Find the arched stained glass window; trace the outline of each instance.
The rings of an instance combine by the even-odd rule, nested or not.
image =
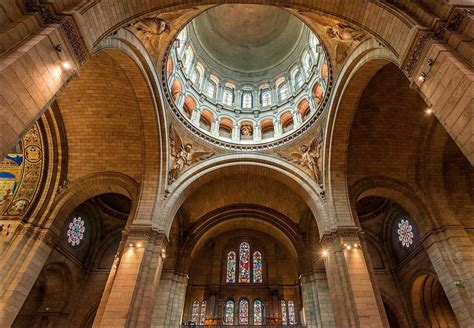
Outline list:
[[[253,283],[262,283],[263,281],[262,268],[262,256],[260,252],[259,251],[255,251],[253,254]]]
[[[207,303],[206,301],[202,301],[201,306],[200,315],[200,319],[199,324],[201,325],[205,325],[206,309]]]
[[[236,253],[233,251],[232,251],[228,253],[227,258],[227,266],[226,283],[235,283],[236,263]]]
[[[289,302],[288,300],[288,320],[290,325],[295,325],[296,323],[296,318],[295,307],[294,302],[290,300]]]
[[[282,324],[284,325],[288,325],[288,321],[287,312],[286,302],[283,300],[281,300],[281,312]]]
[[[256,300],[255,302],[254,300],[253,319],[253,324],[256,325],[262,325],[263,323],[263,304],[260,300]]]
[[[232,300],[228,300],[226,303],[225,308],[225,318],[224,320],[226,325],[233,325],[234,323],[234,303]]]
[[[239,324],[248,324],[249,322],[249,305],[248,300],[244,299],[242,299],[239,303]]]
[[[243,242],[240,244],[239,253],[239,283],[249,283],[250,281],[250,246],[247,242]]]
[[[200,74],[196,68],[193,72],[192,77],[191,75],[191,80],[193,84],[198,84],[200,78]]]
[[[200,302],[197,300],[196,299],[193,303],[192,310],[191,318],[191,322],[198,324],[196,323],[198,323]]]
[[[297,88],[300,88],[303,84],[303,78],[301,72],[298,71],[295,75],[295,84]]]

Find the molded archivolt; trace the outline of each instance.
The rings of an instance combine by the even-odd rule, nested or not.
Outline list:
[[[267,71],[249,74],[228,69],[216,63],[201,45],[196,36],[194,20],[183,28],[174,41],[170,42],[162,67],[163,87],[166,99],[175,115],[189,130],[210,143],[231,150],[256,150],[267,149],[290,141],[309,129],[320,117],[326,107],[331,91],[331,68],[326,51],[314,33],[302,22],[295,17],[290,17],[301,29],[300,37],[293,48],[289,49],[284,60]],[[284,10],[280,10],[287,15],[292,15]]]

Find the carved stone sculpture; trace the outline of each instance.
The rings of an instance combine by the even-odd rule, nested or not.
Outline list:
[[[168,182],[170,184],[174,182],[179,176],[182,172],[186,166],[189,166],[197,162],[208,159],[216,153],[212,152],[198,151],[193,151],[193,147],[191,143],[184,144],[182,140],[177,133],[173,126],[171,124],[170,129],[170,141],[171,155],[173,158],[173,162],[170,169],[169,173]]]
[[[318,184],[322,187],[322,175],[320,167],[321,154],[322,138],[322,130],[318,134],[313,140],[309,146],[305,145],[300,146],[299,151],[288,154],[282,153],[278,153],[279,155],[289,161],[308,169],[312,173],[313,177]]]
[[[355,29],[349,26],[339,23],[331,27],[328,27],[326,31],[328,37],[333,40],[337,41],[335,48],[336,54],[336,60],[339,64],[345,59],[350,51],[353,42],[361,41],[365,38],[365,34],[361,31]]]
[[[160,35],[165,32],[169,33],[170,29],[169,24],[163,20],[157,17],[148,17],[150,18],[145,18],[141,20],[134,24],[134,26],[137,30],[142,32],[144,34],[149,37],[152,36],[156,36]]]

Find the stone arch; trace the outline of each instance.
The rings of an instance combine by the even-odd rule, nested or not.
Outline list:
[[[110,193],[117,193],[130,198],[132,203],[131,208],[131,214],[127,222],[128,226],[135,218],[136,213],[139,200],[139,186],[137,182],[126,175],[112,172],[105,172],[103,173],[93,174],[82,178],[70,184],[64,192],[60,194],[52,208],[49,217],[51,218],[47,225],[57,234],[59,234],[66,219],[80,204],[93,197],[101,194]]]
[[[395,202],[410,214],[411,218],[415,221],[423,233],[425,233],[431,230],[433,226],[432,214],[425,204],[421,191],[415,191],[407,184],[390,177],[380,176],[364,178],[358,181],[350,187],[351,208],[355,208],[356,201],[365,197],[372,196],[387,198]]]
[[[396,58],[393,53],[386,49],[375,49],[372,41],[368,41],[354,51],[350,59],[346,60],[347,65],[343,67],[336,83],[340,87],[336,89],[330,105],[332,109],[329,115],[325,131],[325,151],[323,164],[329,201],[334,214],[338,219],[340,225],[353,225],[354,221],[348,196],[347,173],[347,158],[350,130],[355,112],[361,96],[371,78],[382,68],[389,63],[396,63]]]
[[[441,284],[435,276],[431,274],[419,274],[414,280],[411,289],[411,298],[412,310],[414,314],[417,326],[459,327],[459,325]]]
[[[286,185],[296,193],[307,205],[316,219],[320,236],[329,231],[330,227],[334,226],[329,217],[323,200],[320,195],[322,191],[315,181],[307,174],[301,170],[282,160],[267,156],[246,154],[237,154],[218,157],[209,159],[198,164],[184,172],[174,183],[169,189],[169,193],[167,199],[154,224],[159,229],[164,231],[169,234],[172,222],[178,210],[183,203],[192,192],[205,183],[216,177],[221,173],[236,171],[243,167],[251,167],[263,174],[268,175]]]

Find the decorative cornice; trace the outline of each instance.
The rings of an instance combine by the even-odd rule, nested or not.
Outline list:
[[[323,235],[321,239],[321,243],[322,245],[326,244],[330,244],[340,239],[347,238],[359,238],[361,234],[361,232],[358,227],[352,226],[354,227],[339,227],[335,230],[324,234]]]
[[[20,236],[23,235],[31,239],[44,241],[49,247],[53,247],[56,242],[60,237],[55,233],[49,229],[37,226],[27,223],[20,225],[19,234]]]
[[[418,63],[425,46],[429,40],[433,38],[434,34],[432,31],[424,31],[419,34],[419,35],[411,53],[410,57],[404,69],[409,77],[411,77]]]
[[[156,230],[149,226],[136,226],[132,225],[123,231],[123,239],[127,240],[126,239],[135,237],[142,238],[146,238],[149,243],[157,246],[166,247],[169,242],[168,238],[165,232]]]
[[[39,17],[42,25],[58,24],[64,29],[67,39],[76,57],[80,64],[84,64],[88,57],[88,53],[72,16],[68,15],[57,15],[51,5],[40,3],[39,0],[25,0],[25,6],[27,11],[31,13],[34,12],[39,12]]]

